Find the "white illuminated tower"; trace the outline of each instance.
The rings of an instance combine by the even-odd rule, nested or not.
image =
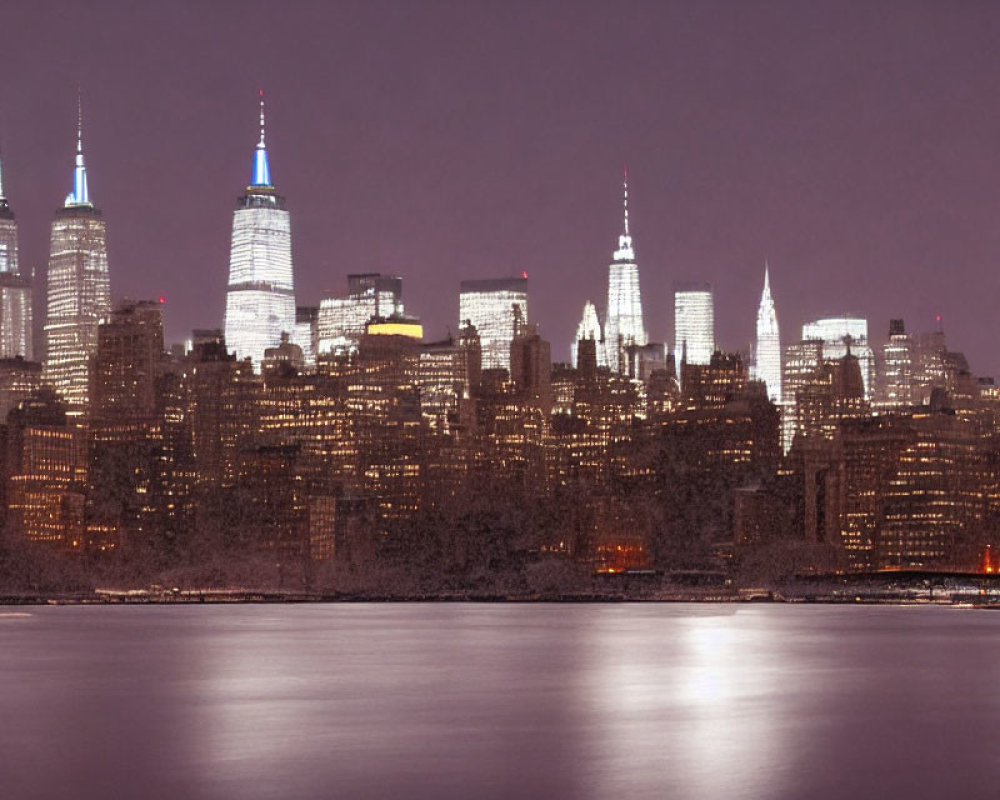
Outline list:
[[[2,178],[2,169],[0,169],[0,358],[12,358],[20,356],[27,360],[32,359],[32,283],[29,275],[25,275],[20,271],[18,257],[18,227],[4,192]]]
[[[710,285],[706,283],[677,284],[675,291],[675,353],[689,364],[700,365],[708,365],[715,348],[714,337],[714,310],[712,290]]]
[[[293,282],[289,214],[285,207],[285,199],[277,194],[271,178],[265,139],[264,98],[260,93],[260,138],[254,152],[251,181],[238,201],[233,218],[229,278],[224,326],[225,342],[238,359],[251,358],[255,370],[259,371],[265,350],[280,345],[282,332],[293,334],[296,328],[296,311]]]
[[[604,333],[604,354],[607,366],[616,372],[624,371],[623,349],[630,345],[645,346],[648,340],[643,321],[639,282],[638,269],[629,229],[627,175],[626,168],[624,183],[624,230],[618,241],[618,248],[613,255],[613,260],[609,267],[608,301]]]
[[[89,363],[97,348],[98,324],[110,313],[111,305],[105,222],[101,213],[90,200],[82,144],[82,116],[78,106],[78,136],[73,189],[67,196],[63,207],[57,210],[51,229],[47,284],[47,313],[45,326],[46,352],[43,367],[43,381],[50,385],[74,411],[82,411],[89,399]]]
[[[594,339],[598,365],[605,365],[605,357],[601,333],[601,329],[595,304],[588,300],[585,304],[582,319],[578,326],[575,339],[571,345],[571,361],[574,368],[578,368],[578,344],[581,339]]]
[[[768,396],[773,403],[780,405],[782,401],[782,355],[778,323],[769,284],[769,269],[765,261],[765,272],[764,285],[757,314],[755,360],[753,375],[755,379],[765,383]]]

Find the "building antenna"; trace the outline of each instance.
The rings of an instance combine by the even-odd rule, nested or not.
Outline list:
[[[628,196],[628,169],[626,164],[624,170],[624,182],[623,186],[624,190],[624,233],[626,237],[630,235],[629,232]]]
[[[265,120],[264,97],[264,91],[261,87],[259,91],[260,113],[260,134],[259,147],[265,147]]]

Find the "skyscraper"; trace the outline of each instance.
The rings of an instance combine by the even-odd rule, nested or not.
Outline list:
[[[280,344],[282,331],[293,335],[296,328],[296,313],[290,240],[289,214],[285,207],[285,198],[277,194],[271,178],[265,139],[264,99],[260,94],[260,138],[254,153],[250,184],[238,199],[233,218],[229,279],[224,326],[227,347],[240,360],[250,357],[257,372],[266,349]]]
[[[708,283],[682,283],[675,286],[675,356],[689,364],[708,365],[715,348],[714,337],[714,311],[712,289]]]
[[[576,335],[571,345],[571,364],[576,369],[578,365],[578,355],[579,341],[583,339],[590,339],[595,340],[598,364],[605,365],[605,359],[601,327],[595,305],[589,299],[585,304],[581,321],[578,326]]]
[[[607,314],[604,329],[604,354],[608,365],[614,372],[622,372],[624,368],[623,350],[631,345],[643,346],[648,342],[647,334],[643,326],[638,270],[629,229],[627,173],[626,169],[624,185],[624,227],[618,241],[618,248],[614,253],[609,269]]]
[[[32,287],[30,278],[21,273],[18,258],[18,231],[14,215],[10,208],[4,192],[2,178],[2,165],[0,165],[0,358],[8,359],[20,356],[28,360],[32,359]]]
[[[78,136],[73,189],[67,196],[63,207],[56,211],[51,230],[47,285],[46,352],[42,379],[55,389],[72,410],[81,410],[89,400],[88,365],[97,347],[99,321],[109,314],[111,307],[105,220],[90,199],[82,145],[82,116],[78,111]]]
[[[527,277],[517,278],[461,281],[460,293],[459,329],[464,328],[468,320],[476,329],[480,338],[483,369],[510,369],[510,348],[520,326],[528,323],[527,294]]]
[[[344,297],[329,297],[322,300],[319,308],[317,320],[317,353],[324,355],[341,355],[357,351],[360,341],[370,321],[400,317],[404,314],[402,295],[402,277],[377,273],[348,274],[348,294]]]
[[[755,360],[753,375],[755,379],[765,383],[768,397],[774,403],[780,405],[782,401],[782,368],[780,338],[774,303],[770,291],[768,266],[765,262],[765,274],[764,285],[757,314]]]
[[[868,325],[866,319],[846,315],[842,317],[825,318],[804,324],[802,330],[802,341],[822,341],[822,356],[825,361],[839,360],[849,353],[858,358],[864,385],[865,400],[870,403],[874,402],[875,382],[875,358],[868,341]]]
[[[882,370],[877,393],[879,409],[901,409],[913,404],[914,345],[911,336],[905,332],[904,319],[891,319],[888,342],[882,346]]]

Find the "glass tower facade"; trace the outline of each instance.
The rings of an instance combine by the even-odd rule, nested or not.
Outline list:
[[[318,349],[319,354],[345,355],[357,351],[359,342],[370,321],[404,316],[402,297],[402,279],[397,276],[390,276],[377,273],[348,274],[348,293],[346,297],[324,298],[319,308],[317,325]]]
[[[47,282],[47,308],[45,328],[46,350],[42,380],[51,386],[71,408],[82,409],[89,401],[89,363],[97,348],[98,324],[110,314],[111,304],[105,221],[101,213],[90,200],[82,146],[82,134],[79,126],[73,191],[67,195],[63,208],[57,210],[51,229]]]
[[[883,409],[894,409],[905,408],[914,403],[914,346],[911,336],[905,332],[904,319],[892,319],[890,322],[889,341],[883,345],[882,354],[883,372],[878,394],[878,408]]]
[[[21,273],[18,258],[18,233],[17,224],[4,192],[2,178],[2,165],[0,165],[0,358],[12,358],[20,356],[27,360],[32,360],[32,283],[30,277]]]
[[[482,369],[510,369],[510,349],[518,328],[528,322],[527,278],[511,278],[507,279],[477,280],[462,281],[460,289],[459,330],[463,329],[470,322],[479,334],[482,356]]]
[[[849,316],[826,318],[804,324],[802,330],[802,341],[822,341],[822,356],[825,361],[834,361],[842,358],[849,353],[858,358],[864,386],[865,400],[870,403],[874,402],[875,382],[875,357],[868,340],[868,324],[866,319]]]
[[[259,371],[265,350],[280,345],[282,332],[294,334],[296,327],[296,310],[294,294],[289,214],[285,206],[285,199],[277,194],[271,179],[268,156],[265,144],[263,96],[260,103],[260,139],[254,152],[251,180],[234,211],[224,331],[227,347],[240,360],[250,357],[255,370]]]
[[[678,284],[675,288],[675,353],[679,359],[695,365],[708,365],[715,348],[714,335],[714,306],[711,286],[705,282],[704,283]]]
[[[627,171],[624,186],[624,228],[609,268],[607,315],[604,330],[604,361],[600,361],[616,372],[624,372],[625,364],[623,355],[625,348],[634,345],[643,346],[647,344],[648,338],[643,323],[638,270],[629,229]]]

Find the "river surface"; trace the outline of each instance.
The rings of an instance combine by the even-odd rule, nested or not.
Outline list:
[[[340,604],[0,608],[0,796],[6,799],[219,798],[473,798],[1000,798],[1000,612],[936,607],[637,604],[604,605]]]

